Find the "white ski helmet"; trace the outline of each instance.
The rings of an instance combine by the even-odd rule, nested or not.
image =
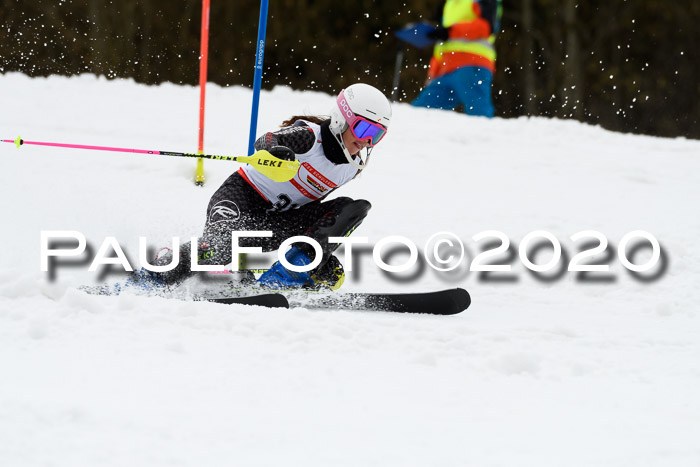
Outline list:
[[[389,126],[392,114],[390,103],[383,93],[374,87],[363,83],[356,83],[341,91],[336,99],[336,103],[331,110],[331,116],[330,129],[343,151],[348,162],[355,167],[361,170],[368,165],[371,149],[384,135]],[[367,148],[367,155],[365,160],[358,154],[359,162],[354,159],[345,146],[342,136],[343,132],[352,126],[353,133],[362,119],[368,120],[373,124],[378,124],[377,128],[369,127],[367,131],[377,133],[373,135],[367,135],[372,137],[372,142]]]

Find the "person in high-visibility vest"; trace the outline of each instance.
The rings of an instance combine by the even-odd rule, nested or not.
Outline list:
[[[444,109],[454,109],[461,103],[464,107],[464,112],[470,115],[493,117],[494,111],[491,95],[491,86],[495,69],[495,38],[500,26],[500,20],[502,13],[501,0],[447,0],[442,11],[441,24],[428,37],[437,41],[431,59],[426,86],[411,105],[417,106]]]

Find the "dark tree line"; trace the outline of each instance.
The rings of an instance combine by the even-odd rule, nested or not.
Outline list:
[[[494,83],[496,114],[503,117],[534,115],[576,119],[619,131],[700,138],[700,39],[700,1],[689,0],[505,0],[502,30],[497,40],[497,71]],[[4,0],[0,9],[0,72],[19,71],[31,75],[94,73],[111,78],[132,77],[140,82],[197,84],[202,0]],[[432,18],[442,0],[405,0],[401,1],[357,0],[350,2],[299,0],[270,0],[264,70],[264,88],[282,85],[333,92],[352,81],[366,81],[392,94],[397,53],[402,46],[393,34],[407,23]],[[209,81],[224,85],[252,85],[259,7],[259,1],[211,0]],[[397,95],[400,101],[410,101],[418,94],[425,78],[431,50],[405,49]]]

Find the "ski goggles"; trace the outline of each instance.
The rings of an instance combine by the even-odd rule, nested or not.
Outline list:
[[[370,138],[369,145],[374,146],[382,139],[387,132],[387,128],[380,124],[355,114],[350,108],[342,90],[337,99],[338,105],[354,136],[359,140]]]

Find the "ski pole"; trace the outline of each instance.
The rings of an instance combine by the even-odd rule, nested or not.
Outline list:
[[[300,165],[298,161],[289,161],[277,158],[267,151],[263,150],[258,151],[250,156],[225,156],[178,152],[155,150],[134,149],[113,147],[59,143],[28,141],[23,140],[19,136],[14,140],[0,140],[2,142],[13,143],[19,148],[23,145],[32,145],[79,149],[122,152],[128,152],[132,153],[184,157],[203,158],[215,160],[225,160],[251,164],[257,171],[276,182],[281,182],[288,181],[296,175]]]
[[[397,102],[399,97],[399,89],[401,70],[403,62],[404,56],[404,50],[405,50],[403,46],[399,46],[396,57],[393,83],[391,99],[392,102]]]

